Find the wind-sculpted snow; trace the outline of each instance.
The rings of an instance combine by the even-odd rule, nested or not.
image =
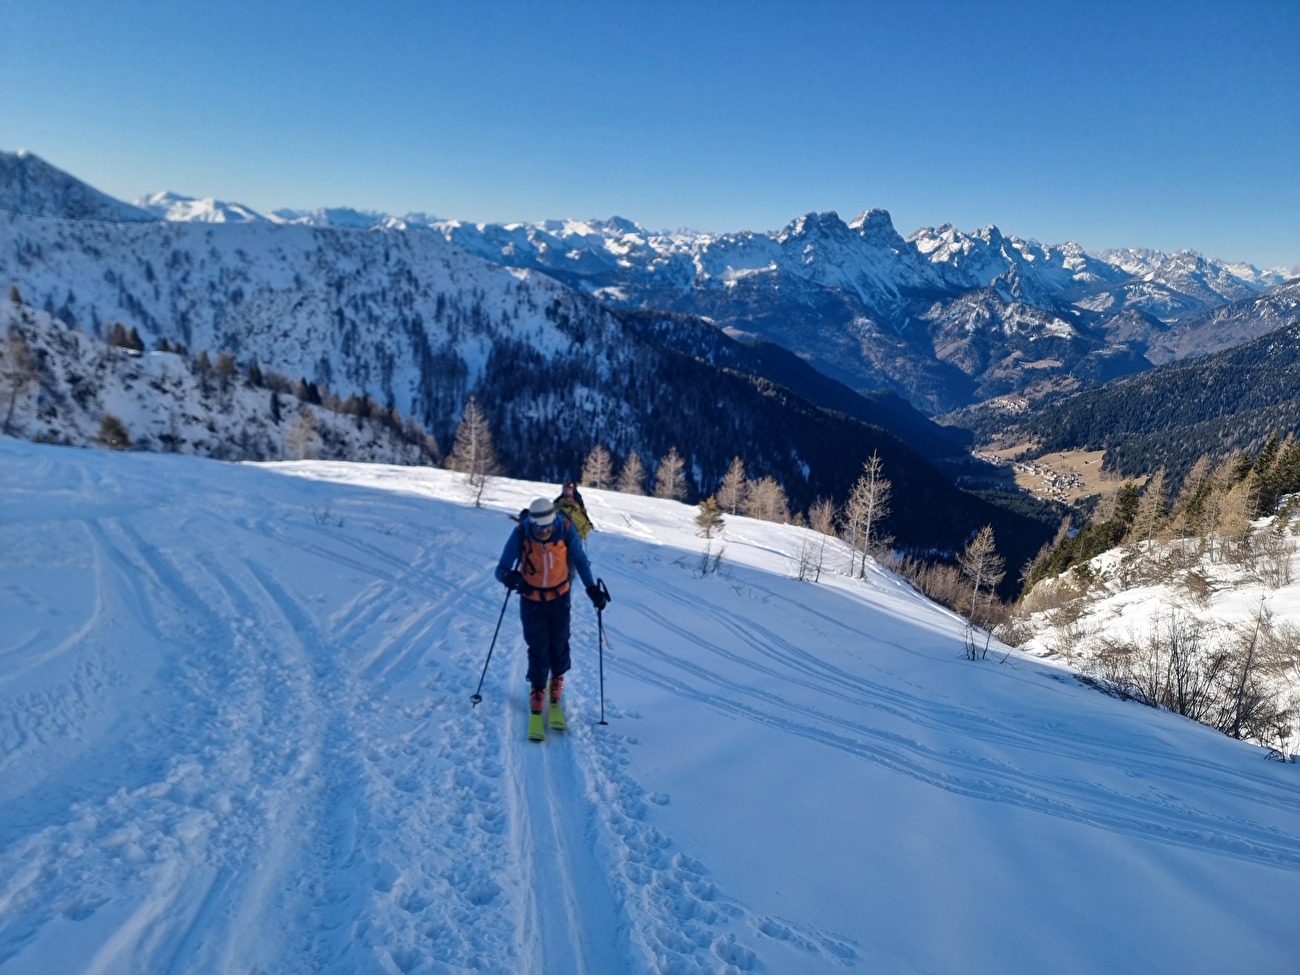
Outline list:
[[[556,485],[495,480],[480,511],[457,475],[435,470],[309,462],[255,468],[174,456],[126,455],[0,441],[0,906],[0,972],[605,973],[1287,971],[1300,949],[1292,914],[1300,892],[1300,781],[1293,767],[1182,719],[1096,694],[1053,663],[1002,649],[981,664],[961,660],[961,623],[873,565],[863,581],[840,574],[847,553],[833,540],[819,585],[792,578],[804,530],[728,517],[720,572],[703,574],[691,507],[589,489],[591,561],[610,588],[602,702],[596,617],[582,595],[575,600],[567,734],[526,742],[524,654],[515,605],[491,576],[513,510]],[[476,709],[469,704],[503,608],[503,620]]]

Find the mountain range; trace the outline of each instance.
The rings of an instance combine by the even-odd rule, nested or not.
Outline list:
[[[149,346],[163,340],[229,354],[347,396],[360,395],[415,420],[445,445],[470,393],[487,405],[508,469],[523,476],[559,479],[573,475],[590,446],[603,442],[619,460],[637,450],[651,465],[673,445],[684,451],[692,493],[708,494],[734,455],[782,482],[798,508],[821,496],[842,498],[871,450],[889,458],[896,484],[911,488],[899,503],[900,543],[950,548],[988,508],[942,486],[968,458],[969,437],[927,419],[945,411],[1006,397],[1049,398],[1270,331],[1295,302],[1284,272],[1216,261],[1187,251],[1170,254],[1132,249],[1092,255],[1076,244],[1044,245],[988,228],[966,233],[948,224],[900,236],[886,210],[868,210],[847,224],[834,213],[806,213],[778,231],[720,234],[651,232],[626,219],[497,225],[339,209],[262,213],[241,204],[155,193],[133,205],[108,197],[29,153],[0,154],[0,224],[10,244],[0,255],[0,278],[18,285],[25,303],[68,325],[101,336],[117,321],[136,327]],[[948,513],[922,528],[921,510]]]
[[[1213,260],[1187,250],[1171,254],[1134,248],[1090,254],[1074,242],[1048,246],[987,227],[968,233],[947,224],[900,236],[885,209],[867,210],[846,224],[836,213],[806,213],[778,231],[719,234],[650,231],[627,219],[477,225],[412,213],[399,218],[353,210],[277,211],[268,217],[236,204],[161,195],[138,201],[144,210],[169,220],[237,220],[434,231],[465,250],[502,265],[541,271],[616,309],[649,309],[700,316],[740,338],[761,339],[796,351],[820,371],[859,391],[886,387],[928,413],[937,413],[1050,383],[1068,391],[1197,352],[1203,331],[1194,320],[1225,305],[1255,299],[1289,279],[1285,269],[1261,270],[1251,265]]]
[[[1029,558],[1051,526],[957,489],[932,463],[936,454],[961,452],[961,439],[938,428],[895,396],[861,397],[815,375],[799,357],[772,347],[745,345],[694,317],[671,329],[649,317],[611,309],[547,274],[487,261],[426,228],[414,231],[388,220],[363,229],[259,219],[228,221],[160,221],[139,208],[121,209],[67,175],[29,155],[6,160],[26,175],[0,185],[0,233],[12,244],[0,252],[0,280],[12,283],[24,308],[92,336],[106,336],[119,322],[136,329],[148,350],[162,343],[231,356],[245,372],[255,365],[344,398],[362,396],[415,422],[447,448],[468,397],[476,395],[489,417],[505,471],[555,481],[575,477],[592,446],[604,444],[619,465],[637,451],[652,476],[659,458],[678,447],[692,499],[712,493],[734,456],[742,456],[752,477],[771,476],[783,485],[794,509],[804,510],[819,496],[843,500],[872,452],[883,457],[898,492],[890,527],[901,547],[952,551],[984,522],[996,525],[1011,559]],[[46,389],[18,418],[36,418],[53,403],[70,401],[51,370]],[[275,431],[249,446],[249,459],[274,458]],[[750,370],[755,363],[804,387],[804,395]],[[206,440],[179,436],[174,449],[195,453]],[[94,202],[69,215],[59,207],[73,197]],[[214,417],[234,441],[239,432]]]

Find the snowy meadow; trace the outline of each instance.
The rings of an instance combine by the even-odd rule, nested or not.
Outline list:
[[[495,479],[477,509],[461,476],[440,470],[323,462],[240,466],[187,457],[91,451],[0,440],[0,972],[657,973],[1151,973],[1294,972],[1300,955],[1300,769],[1179,716],[1096,693],[1055,661],[1003,649],[980,661],[962,660],[964,623],[873,565],[861,581],[845,576],[849,553],[831,540],[819,583],[797,580],[805,529],[728,516],[721,540],[696,537],[694,506],[589,489],[592,568],[609,586],[602,698],[596,613],[580,594],[574,601],[573,671],[566,686],[569,733],[526,742],[525,655],[515,606],[491,575],[515,511],[558,486]],[[501,619],[478,707],[470,702]]]

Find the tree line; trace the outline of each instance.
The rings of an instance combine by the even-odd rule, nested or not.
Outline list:
[[[1235,450],[1215,463],[1208,454],[1200,455],[1182,481],[1180,490],[1170,498],[1165,469],[1158,469],[1142,487],[1132,480],[1098,504],[1084,524],[1076,528],[1068,519],[1061,524],[1054,540],[1043,548],[1024,574],[1025,589],[1085,564],[1101,553],[1120,546],[1143,552],[1154,551],[1156,542],[1185,541],[1197,557],[1206,556],[1213,560],[1246,560],[1261,553],[1252,526],[1254,520],[1273,514],[1283,496],[1300,494],[1300,440],[1290,433],[1283,437],[1275,430],[1255,456]]]

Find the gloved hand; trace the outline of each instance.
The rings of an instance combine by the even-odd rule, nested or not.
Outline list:
[[[502,581],[506,588],[512,591],[516,591],[520,589],[523,584],[523,576],[517,569],[509,569],[502,575]]]
[[[598,612],[602,610],[609,602],[609,596],[595,584],[586,587],[586,592]]]

